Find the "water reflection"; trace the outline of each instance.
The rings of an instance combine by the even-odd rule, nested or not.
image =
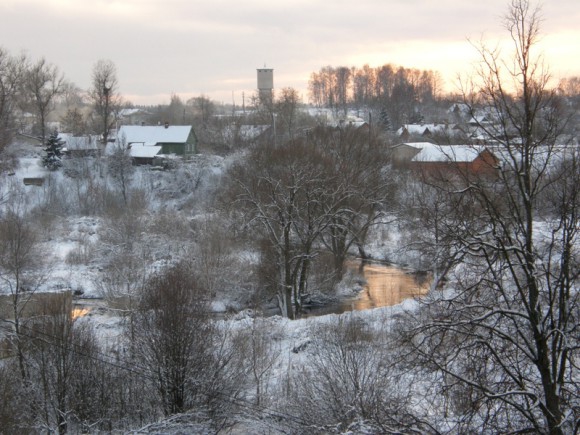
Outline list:
[[[428,277],[415,274],[394,266],[373,262],[351,261],[346,266],[363,276],[366,282],[361,292],[354,298],[350,298],[334,305],[312,309],[305,315],[307,317],[333,313],[337,314],[354,310],[361,310],[396,305],[410,298],[426,295],[429,289],[430,281]]]
[[[352,310],[361,310],[395,305],[400,303],[406,299],[424,295],[429,291],[429,283],[427,279],[420,280],[415,274],[411,274],[397,267],[372,263],[363,263],[359,268],[367,283],[357,299],[348,302]]]
[[[78,318],[82,317],[88,314],[90,310],[87,308],[73,308],[71,314],[72,319],[74,320]]]

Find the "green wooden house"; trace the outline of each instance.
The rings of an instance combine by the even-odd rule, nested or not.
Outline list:
[[[192,126],[173,126],[166,124],[157,126],[123,126],[119,129],[117,137],[118,143],[128,146],[134,145],[151,146],[160,146],[161,150],[159,154],[163,154],[167,155],[171,154],[180,155],[185,157],[197,153],[197,138]]]

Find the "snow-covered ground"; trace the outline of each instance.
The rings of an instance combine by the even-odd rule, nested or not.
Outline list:
[[[166,215],[187,216],[187,228],[203,229],[205,224],[212,221],[212,215],[204,208],[205,202],[226,169],[239,155],[226,158],[215,156],[197,156],[194,161],[175,170],[154,172],[147,168],[136,168],[132,183],[156,194],[147,196],[148,207],[133,223],[137,227],[118,227],[132,223],[116,220],[116,216],[81,215],[77,212],[66,213],[78,205],[71,198],[78,194],[79,202],[86,193],[79,194],[74,179],[65,179],[61,172],[49,173],[40,165],[40,156],[22,157],[13,175],[5,175],[2,181],[1,193],[4,198],[16,193],[26,198],[25,207],[31,210],[56,195],[66,195],[55,213],[45,210],[34,216],[46,216],[46,231],[42,232],[39,247],[46,255],[47,278],[37,291],[58,292],[69,289],[75,294],[76,322],[91,325],[101,345],[103,352],[111,355],[121,351],[126,344],[125,327],[126,317],[104,300],[101,286],[106,268],[111,266],[111,258],[128,241],[114,239],[114,232],[134,231],[131,242],[135,243],[131,256],[147,258],[151,270],[179,253],[189,252],[191,242],[179,238],[179,222],[173,221]],[[315,350],[322,344],[315,331],[326,325],[338,325],[353,320],[363,322],[371,331],[388,331],[399,316],[417,309],[417,301],[407,300],[395,306],[362,311],[318,316],[293,321],[276,315],[264,318],[247,309],[233,315],[222,314],[218,322],[221,329],[231,334],[247,332],[258,326],[275,357],[273,365],[264,376],[265,397],[279,390],[294,374],[303,370]],[[398,248],[400,236],[394,226],[374,229],[366,250],[373,258],[392,260],[402,255]],[[222,297],[218,297],[211,302],[213,311],[225,312],[230,306],[241,306],[234,298]],[[146,231],[150,226],[164,224],[177,233],[164,238]],[[353,290],[360,290],[360,283],[354,279],[339,285],[339,293],[352,296]],[[24,177],[45,177],[43,186],[24,186]],[[236,254],[236,261],[255,262],[255,254],[250,251]],[[238,426],[240,433],[250,430],[253,424]],[[54,190],[54,185],[66,186],[70,184],[65,190]],[[247,395],[251,402],[253,393],[250,386]],[[185,426],[177,424],[179,434]],[[270,396],[269,401],[274,410],[275,404]],[[157,222],[160,216],[164,216],[165,221]],[[240,277],[233,275],[230,279],[234,281]]]

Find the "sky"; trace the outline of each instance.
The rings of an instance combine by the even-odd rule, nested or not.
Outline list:
[[[446,91],[453,91],[457,85],[457,75],[470,72],[478,58],[471,41],[496,41],[508,35],[501,23],[510,0],[466,1],[462,0],[168,0],[0,0],[0,46],[12,54],[24,52],[34,60],[43,57],[62,71],[66,78],[82,89],[89,89],[93,66],[100,59],[109,59],[116,65],[120,91],[126,100],[145,105],[168,104],[171,94],[178,94],[183,100],[203,94],[219,102],[240,104],[256,91],[256,68],[274,68],[274,88],[295,87],[307,102],[307,85],[310,74],[325,66],[380,66],[386,64],[437,71],[441,73]],[[580,0],[544,0],[542,7],[542,38],[539,46],[554,78],[580,75]]]

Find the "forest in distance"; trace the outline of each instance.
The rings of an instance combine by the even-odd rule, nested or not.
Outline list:
[[[26,433],[293,433],[430,434],[505,433],[580,434],[580,333],[580,76],[554,81],[541,58],[534,55],[541,34],[542,10],[529,0],[509,0],[503,19],[513,50],[501,52],[483,42],[474,46],[482,62],[452,96],[443,93],[439,74],[386,64],[379,67],[324,67],[310,75],[307,104],[293,88],[255,93],[243,107],[221,105],[202,95],[185,101],[174,94],[167,105],[136,107],[123,99],[114,62],[101,59],[94,64],[90,89],[80,90],[52,63],[9,53],[0,47],[0,434]],[[383,308],[307,317],[308,309],[356,296],[365,281],[349,263],[354,258],[397,264],[431,277],[427,294]],[[119,133],[134,128],[155,128],[168,135],[185,126],[191,127],[181,145],[137,143]]]

